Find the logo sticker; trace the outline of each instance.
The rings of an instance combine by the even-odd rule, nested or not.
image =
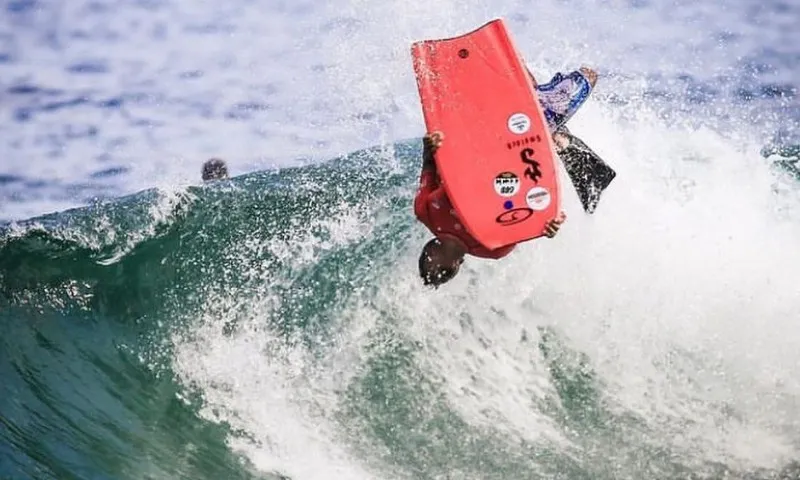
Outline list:
[[[511,172],[502,172],[495,177],[494,182],[494,188],[497,194],[503,197],[511,197],[517,194],[520,188],[521,182],[518,176]]]
[[[524,171],[525,176],[534,182],[537,183],[542,176],[541,165],[532,158],[535,152],[532,148],[527,147],[520,151],[520,157],[522,162],[529,166]]]
[[[507,210],[496,217],[496,223],[506,226],[514,225],[522,222],[528,219],[533,214],[533,210],[531,208],[523,207]]]
[[[539,211],[545,210],[550,204],[551,200],[551,196],[548,190],[542,187],[534,187],[529,190],[526,195],[526,200],[527,204],[532,210]]]
[[[507,148],[510,150],[517,147],[534,143],[540,142],[542,141],[541,136],[537,134],[538,135],[533,135],[509,142],[506,143]]]
[[[523,134],[529,131],[531,124],[530,118],[526,114],[522,113],[516,113],[511,115],[508,119],[507,124],[508,129],[513,133],[519,135]]]

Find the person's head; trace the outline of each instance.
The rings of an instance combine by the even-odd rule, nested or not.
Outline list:
[[[458,241],[446,238],[442,239],[434,238],[426,243],[422,250],[419,259],[419,273],[425,286],[432,286],[436,288],[454,278],[458,272],[464,260],[465,253],[464,248]]]
[[[215,180],[228,178],[227,166],[223,160],[218,158],[212,158],[204,163],[202,171],[202,177],[203,181]]]

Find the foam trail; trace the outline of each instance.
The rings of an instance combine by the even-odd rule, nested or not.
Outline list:
[[[313,386],[313,372],[308,372],[309,359],[301,346],[294,349],[281,346],[281,341],[261,326],[247,327],[234,336],[222,334],[219,323],[213,322],[193,331],[194,342],[181,342],[175,360],[175,367],[189,376],[191,383],[201,388],[204,406],[200,414],[209,419],[230,424],[234,432],[245,432],[231,437],[228,443],[234,451],[243,452],[258,470],[296,478],[320,479],[329,478],[371,478],[347,452],[337,446],[336,435],[324,414],[329,400],[325,392]]]

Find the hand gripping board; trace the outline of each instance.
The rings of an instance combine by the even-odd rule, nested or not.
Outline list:
[[[465,35],[448,39],[419,41],[412,45],[413,64],[427,131],[442,131],[445,138],[435,157],[438,172],[447,194],[466,229],[485,247],[492,249],[542,236],[547,222],[555,218],[560,210],[560,189],[553,144],[532,83],[502,19],[496,19]]]

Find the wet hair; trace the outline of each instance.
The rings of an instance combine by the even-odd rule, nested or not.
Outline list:
[[[202,179],[205,181],[221,179],[226,179],[228,176],[227,166],[223,160],[218,158],[212,158],[204,163],[202,171]]]
[[[425,286],[432,286],[436,288],[452,279],[456,274],[459,268],[447,267],[443,267],[439,265],[434,266],[432,257],[433,253],[436,249],[441,248],[441,242],[435,238],[426,243],[421,252],[418,262],[419,273]]]

